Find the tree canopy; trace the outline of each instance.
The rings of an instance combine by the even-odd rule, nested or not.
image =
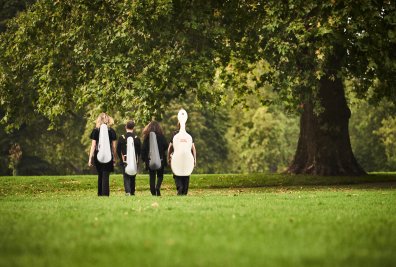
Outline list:
[[[151,0],[145,1],[123,0],[90,1],[84,0],[70,0],[60,1],[40,0],[7,22],[7,30],[0,35],[0,106],[1,122],[9,131],[30,123],[32,119],[44,117],[53,125],[61,125],[63,118],[81,114],[87,117],[106,111],[124,118],[132,116],[142,123],[154,117],[161,118],[171,103],[187,96],[200,107],[216,107],[227,102],[222,98],[231,90],[237,102],[251,94],[263,103],[269,103],[276,98],[293,110],[301,113],[300,137],[295,158],[304,158],[300,169],[314,169],[312,162],[333,162],[339,167],[337,172],[331,165],[311,172],[318,174],[359,174],[364,173],[356,163],[350,145],[348,127],[350,113],[345,96],[345,81],[349,82],[356,96],[376,104],[384,98],[391,102],[396,103],[396,3],[392,1],[334,1],[295,0],[285,1],[211,1]],[[393,138],[386,127],[377,132],[387,142]],[[269,119],[264,107],[256,116]],[[345,158],[341,159],[338,151],[344,151]],[[268,88],[277,94],[265,94]],[[388,155],[393,155],[393,150],[387,150]],[[203,109],[204,117],[210,115]],[[222,119],[215,116],[213,120]]]
[[[147,119],[154,115],[158,116],[169,101],[192,91],[198,100],[206,104],[219,102],[221,94],[217,87],[210,86],[219,67],[232,65],[232,69],[244,72],[251,70],[252,64],[265,59],[271,67],[256,80],[258,88],[262,83],[270,83],[285,101],[305,99],[306,95],[315,94],[321,77],[351,79],[358,96],[376,100],[385,97],[395,101],[396,48],[396,10],[394,1],[270,1],[265,2],[247,1],[134,1],[130,0],[116,1],[55,1],[41,0],[9,22],[7,31],[1,35],[0,54],[0,99],[4,114],[2,121],[10,126],[18,126],[27,119],[26,114],[33,110],[53,120],[66,112],[88,107],[92,110],[117,110],[125,113],[138,112],[140,117]],[[241,94],[258,92],[254,90],[235,90]]]
[[[229,16],[231,26],[229,35],[235,62],[231,69],[236,69],[236,73],[243,72],[250,72],[250,68],[262,60],[268,62],[270,68],[257,79],[256,85],[270,84],[282,99],[294,108],[301,106],[300,134],[294,159],[288,169],[289,173],[303,173],[319,175],[361,175],[366,174],[353,155],[350,140],[348,126],[351,114],[345,95],[345,80],[353,81],[353,90],[360,97],[376,103],[384,97],[396,101],[396,90],[394,86],[396,74],[395,40],[395,3],[391,1],[365,1],[361,2],[349,1],[268,1],[260,4],[248,1],[235,4],[238,16]],[[242,96],[251,93],[256,94],[256,90],[250,91],[242,89],[237,91]],[[236,80],[225,71],[225,77],[231,77],[231,82]]]
[[[232,68],[246,72],[255,67],[254,63],[264,59],[270,64],[271,68],[257,79],[257,86],[267,82],[282,96],[284,101],[296,99],[298,103],[308,97],[314,97],[318,92],[320,80],[325,77],[334,80],[338,78],[353,80],[353,89],[358,96],[374,102],[386,97],[396,102],[396,89],[395,85],[396,73],[396,5],[394,1],[315,1],[267,1],[263,2],[249,1],[236,1],[227,17],[227,21],[231,26],[227,28],[234,57],[237,59]],[[241,94],[254,90],[240,90]]]
[[[146,120],[153,115],[159,116],[164,107],[170,100],[185,95],[187,91],[193,91],[197,99],[204,103],[215,103],[220,96],[208,87],[219,64],[218,58],[217,40],[221,34],[221,29],[216,23],[212,4],[204,1],[191,2],[179,1],[73,1],[39,1],[9,23],[7,32],[1,35],[0,55],[0,100],[5,113],[2,122],[11,125],[19,126],[28,118],[24,115],[32,110],[42,113],[52,121],[66,112],[86,108],[99,111],[107,111],[116,110],[124,113],[131,112]]]

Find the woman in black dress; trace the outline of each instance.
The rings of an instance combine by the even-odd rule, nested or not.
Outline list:
[[[109,196],[110,192],[109,185],[109,178],[110,172],[114,171],[115,160],[116,142],[116,132],[110,126],[114,124],[114,119],[105,113],[101,113],[98,117],[96,121],[96,126],[91,133],[89,138],[93,140],[92,141],[90,150],[88,166],[95,165],[98,175],[98,196]],[[106,124],[108,128],[108,133],[111,151],[112,157],[111,161],[107,163],[102,163],[97,160],[100,127],[102,124]]]
[[[164,172],[164,168],[167,162],[166,159],[166,153],[168,145],[163,132],[160,125],[157,121],[152,121],[143,129],[143,142],[141,154],[142,159],[145,163],[146,167],[149,171],[150,181],[150,191],[153,196],[161,196],[160,190],[163,179]],[[149,168],[149,163],[150,137],[149,139],[150,132],[154,132],[156,135],[158,149],[161,161],[161,167],[157,170],[153,170]],[[157,177],[157,183],[156,180],[156,175]]]

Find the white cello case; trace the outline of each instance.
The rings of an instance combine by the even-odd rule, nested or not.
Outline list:
[[[185,128],[186,122],[188,118],[187,112],[182,108],[178,113],[178,118],[180,125],[180,131],[173,138],[173,145],[174,151],[171,160],[171,168],[173,173],[178,176],[190,176],[194,168],[194,158],[192,152],[192,137],[186,132]]]
[[[112,158],[110,143],[109,141],[108,128],[106,124],[101,124],[99,132],[98,151],[97,155],[97,159],[99,162],[104,164],[110,162]]]
[[[126,162],[127,164],[125,168],[125,172],[129,175],[136,175],[137,173],[137,164],[133,137],[129,136],[127,139],[127,158]]]

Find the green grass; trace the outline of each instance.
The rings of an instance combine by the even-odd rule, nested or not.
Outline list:
[[[137,195],[133,197],[124,197],[121,176],[111,175],[111,198],[97,198],[96,193],[96,176],[36,177],[0,177],[0,266],[187,266],[396,266],[396,175],[383,173],[362,177],[338,177],[314,178],[306,176],[260,175],[193,175],[189,197],[176,197],[172,176],[166,176],[161,198],[149,196],[147,175],[139,175],[137,182]]]

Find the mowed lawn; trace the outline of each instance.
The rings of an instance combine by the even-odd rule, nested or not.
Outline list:
[[[102,198],[96,196],[96,176],[32,177],[0,177],[0,266],[198,266],[396,266],[396,174],[378,174],[362,177],[338,177],[318,178],[299,176],[254,174],[256,175],[192,175],[189,196],[177,197],[172,177],[166,175],[161,197],[153,197],[149,195],[147,175],[138,175],[136,197],[124,197],[121,175],[111,175],[111,196]]]

